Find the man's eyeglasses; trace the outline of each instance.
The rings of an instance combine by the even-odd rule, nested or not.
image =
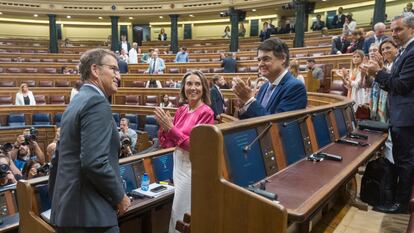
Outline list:
[[[120,74],[120,71],[118,67],[116,66],[104,64],[102,64],[98,66],[105,66],[111,69],[114,73],[115,74]]]

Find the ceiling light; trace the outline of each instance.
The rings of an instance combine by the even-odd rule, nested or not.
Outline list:
[[[129,17],[130,20],[134,19],[132,18],[134,17]]]
[[[163,19],[163,16],[159,16],[160,19]]]
[[[0,16],[1,15],[4,13],[0,12]]]
[[[38,14],[35,14],[32,16],[37,17],[38,17]]]
[[[256,12],[256,9],[252,9],[253,12]]]
[[[72,17],[69,15],[65,17],[68,19],[70,19]]]
[[[323,0],[321,1],[326,2],[328,0]]]
[[[190,14],[189,17],[194,17],[194,15]]]
[[[100,16],[100,17],[97,18],[101,20],[104,18]]]

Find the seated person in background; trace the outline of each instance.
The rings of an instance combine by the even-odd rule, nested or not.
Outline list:
[[[161,83],[159,80],[156,80],[151,78],[150,80],[146,82],[146,86],[144,87],[149,88],[162,88],[162,84]]]
[[[138,54],[141,52],[138,52],[138,44],[135,42],[133,42],[132,47],[128,52],[128,64],[138,64]]]
[[[271,32],[273,30],[269,27],[269,23],[268,22],[264,22],[263,24],[263,28],[260,32],[259,37],[260,37],[262,42],[267,39],[270,38]]]
[[[303,75],[300,74],[299,68],[299,64],[298,60],[295,59],[290,62],[290,71],[293,76],[299,80],[304,84],[305,84],[305,81]]]
[[[176,57],[174,61],[174,62],[179,63],[185,63],[189,61],[188,53],[187,52],[187,48],[185,47],[181,47],[179,52],[177,52]]]
[[[36,129],[33,128],[29,129],[24,129],[23,134],[18,136],[15,143],[13,149],[9,153],[10,157],[13,159],[16,166],[19,170],[23,169],[25,164],[30,160],[37,160],[42,166],[45,162],[45,157],[44,153],[36,141]]]
[[[148,50],[148,53],[142,53],[141,62],[142,63],[149,63],[149,60],[151,56],[153,51],[155,50],[151,48]]]
[[[127,52],[123,49],[121,47],[119,58],[120,59],[123,61],[125,61],[127,64],[129,59]]]
[[[76,81],[71,91],[70,100],[71,102],[73,98],[76,94],[78,94],[79,91],[83,84],[84,83],[80,80],[76,80]]]
[[[117,69],[113,69],[114,74],[115,73],[118,72],[122,74],[124,74],[128,73],[128,63],[124,60],[119,57],[117,57],[117,59],[118,67],[113,67]]]
[[[24,105],[36,105],[36,102],[33,94],[29,89],[27,84],[26,83],[22,83],[20,86],[19,92],[16,93],[15,101],[15,105],[19,105],[17,106]]]
[[[328,31],[328,28],[327,27],[323,27],[321,30],[321,37],[330,37],[330,35]]]
[[[128,136],[130,140],[130,148],[132,152],[135,152],[136,145],[138,137],[136,131],[132,129],[129,128],[129,120],[126,118],[122,118],[120,121],[120,128],[119,135],[121,139],[124,136]],[[122,139],[121,141],[121,145],[124,146],[124,144],[122,144]]]
[[[167,34],[165,33],[165,29],[163,28],[161,28],[160,33],[158,35],[158,40],[161,41],[166,41],[167,39]]]
[[[246,30],[243,23],[240,23],[239,34],[238,33],[239,37],[245,37],[246,31]]]
[[[172,79],[168,79],[170,80],[166,81],[166,86],[170,88],[180,88],[179,82],[176,82]]]
[[[319,14],[317,14],[316,19],[317,20],[313,22],[311,28],[314,31],[318,31],[325,27],[325,22],[321,20],[321,15]]]
[[[324,73],[321,67],[317,66],[316,67],[316,63],[315,59],[311,58],[310,58],[308,59],[307,60],[307,67],[311,75],[310,76],[310,80],[308,80],[309,85],[308,87],[308,91],[316,92],[319,88],[320,86],[320,82],[322,82],[324,78]]]
[[[163,59],[158,57],[158,52],[154,51],[152,54],[150,61],[149,66],[145,73],[152,74],[163,74],[165,69],[165,63]]]
[[[224,68],[223,72],[226,73],[236,73],[237,63],[235,57],[234,59],[232,53],[228,52],[226,54],[225,52],[225,57],[222,61],[221,66],[222,67]]]
[[[71,74],[72,72],[70,71],[72,70],[67,67],[68,66],[63,66],[61,70],[61,73],[64,74]]]
[[[168,94],[164,94],[162,97],[162,103],[161,101],[159,106],[162,108],[167,107],[173,107],[173,105],[171,101],[170,102]]]
[[[364,43],[365,39],[364,38],[363,31],[360,29],[359,29],[352,32],[352,41],[350,45],[347,49],[347,53],[352,53],[357,50],[362,50],[363,48]]]
[[[234,78],[235,85],[233,91],[241,101],[243,106],[239,109],[239,117],[242,119],[250,118],[306,108],[307,102],[307,96],[306,89],[303,83],[292,76],[288,70],[289,62],[289,49],[285,42],[277,38],[271,38],[259,44],[258,51],[259,71],[260,75],[266,77],[269,81],[263,85],[260,89],[256,100],[254,91],[242,80],[238,77]]]
[[[413,5],[410,1],[403,10],[402,14],[404,17],[409,16],[414,14]]]
[[[51,161],[51,159],[53,155],[55,152],[57,144],[60,139],[60,127],[56,129],[55,137],[54,139],[47,147],[46,155],[47,155],[46,161]]]
[[[223,36],[221,37],[225,39],[230,39],[231,38],[231,34],[230,27],[228,26],[226,26],[224,32]]]
[[[350,42],[348,39],[348,34],[347,32],[343,32],[341,36],[338,36],[333,39],[332,46],[331,54],[343,54],[347,52],[347,48],[350,46]]]
[[[267,79],[263,77],[260,77],[255,80],[251,82],[250,86],[254,92],[255,97],[256,97],[262,85],[266,83],[267,82],[269,81]]]
[[[22,178],[21,174],[14,174],[10,168],[11,162],[10,158],[3,154],[0,154],[0,168],[1,166],[0,173],[0,187],[11,184],[16,184],[18,180],[19,180]]]

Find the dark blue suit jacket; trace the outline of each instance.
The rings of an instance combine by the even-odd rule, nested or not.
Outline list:
[[[240,116],[240,119],[243,119],[261,116],[305,108],[307,104],[307,96],[306,89],[303,83],[297,79],[288,72],[282,79],[280,83],[276,87],[272,94],[266,108],[262,107],[261,102],[269,85],[269,82],[265,83],[260,89],[257,96],[255,101],[253,101],[245,113]]]
[[[379,83],[381,88],[388,91],[389,111],[391,125],[395,127],[401,127],[414,126],[414,54],[414,42],[411,42],[405,50],[404,53],[395,60],[390,74],[383,70],[378,73],[375,80]]]
[[[373,42],[374,44],[375,42],[375,38],[376,37],[372,36],[370,37],[366,39],[365,39],[363,47],[364,53],[367,54],[369,53],[369,48]],[[381,42],[382,41],[386,39],[387,38],[389,37],[385,36],[385,35],[380,38]]]
[[[224,113],[224,107],[223,109],[224,104],[224,100],[218,89],[215,85],[213,85],[210,91],[211,97],[211,107],[213,110],[215,118],[216,117],[222,113]]]

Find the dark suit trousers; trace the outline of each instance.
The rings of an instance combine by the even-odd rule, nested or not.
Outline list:
[[[78,227],[57,227],[56,230],[57,233],[119,233],[119,228],[118,226],[115,226],[111,227],[92,227],[88,228]]]
[[[411,190],[413,182],[414,168],[414,126],[410,126],[408,127],[392,127],[391,132],[392,141],[393,145],[393,156],[395,163],[397,171],[398,176],[398,180],[396,192],[396,202],[400,203],[405,206],[408,206]]]

